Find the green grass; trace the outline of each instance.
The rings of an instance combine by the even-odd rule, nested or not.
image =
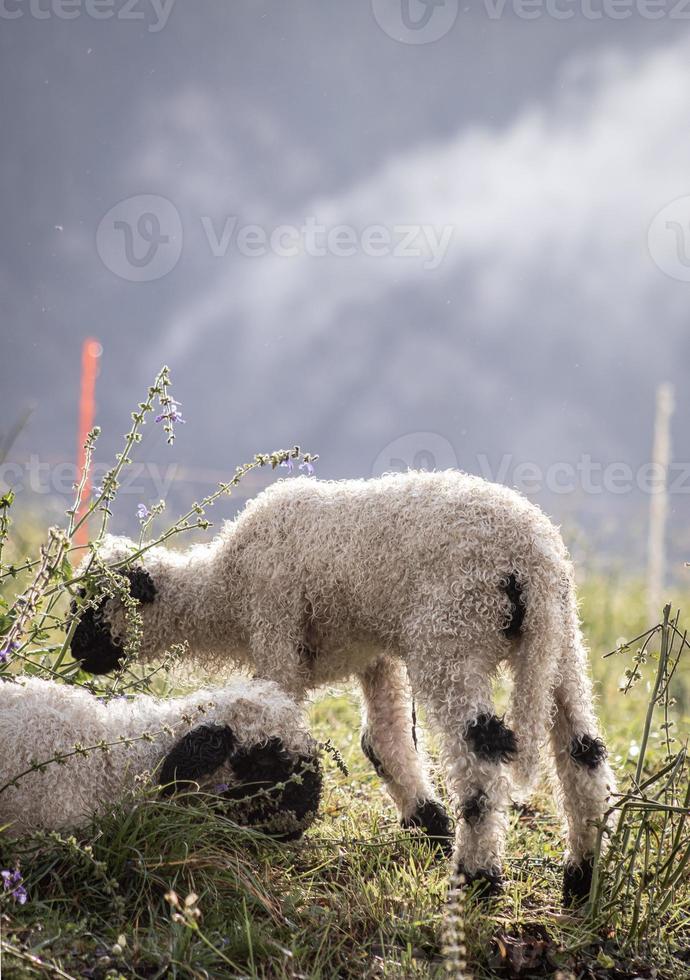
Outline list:
[[[0,838],[2,867],[20,861],[30,899],[23,908],[4,897],[2,909],[3,977],[177,977],[324,978],[430,978],[447,976],[442,955],[448,868],[421,841],[399,830],[392,805],[358,748],[358,708],[353,689],[323,693],[313,705],[312,716],[316,736],[333,741],[349,766],[347,776],[325,756],[325,790],[320,819],[298,844],[278,845],[239,827],[202,804],[184,805],[147,796],[128,802],[73,839],[47,836],[12,844]],[[467,899],[463,914],[469,971],[475,976],[647,977],[690,977],[690,962],[683,952],[690,944],[690,866],[660,918],[647,900],[653,894],[654,851],[670,840],[669,817],[660,812],[634,827],[633,839],[652,851],[644,867],[631,867],[629,892],[612,897],[614,867],[603,891],[609,906],[605,919],[565,913],[559,904],[563,838],[549,790],[540,786],[529,812],[511,814],[505,897],[489,906]],[[600,656],[645,627],[641,593],[634,585],[616,588],[601,580],[583,587],[583,610],[612,758],[625,783],[637,764],[644,718],[658,662],[659,644],[655,638],[638,683],[624,696],[618,689],[632,655]],[[665,733],[671,731],[677,753],[690,727],[685,716],[690,656],[674,675],[673,729],[661,729],[655,714],[642,773],[646,777],[662,766],[669,751]],[[653,926],[626,946],[636,895]],[[172,888],[182,899],[194,892],[200,918],[175,911],[165,896]],[[681,767],[674,799],[684,793],[689,773]],[[678,839],[687,843],[687,821]]]

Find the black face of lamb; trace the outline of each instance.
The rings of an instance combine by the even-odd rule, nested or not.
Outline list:
[[[564,867],[563,886],[563,905],[568,906],[575,906],[584,904],[589,896],[592,883],[594,862],[592,857],[583,859],[581,864],[569,863]]]
[[[280,835],[282,840],[293,840],[299,838],[303,831],[303,824],[307,818],[312,818],[318,811],[321,797],[322,785],[322,770],[317,756],[300,755],[296,761],[294,772],[296,776],[300,777],[300,782],[293,780],[287,784],[281,795],[281,805],[294,816],[297,826],[295,830],[285,832]]]
[[[505,592],[510,602],[510,610],[508,622],[504,627],[502,631],[507,638],[515,638],[521,636],[525,613],[525,607],[522,587],[517,579],[515,574],[512,573],[502,580],[501,586]]]
[[[464,801],[461,808],[462,817],[471,827],[475,827],[481,820],[489,810],[489,801],[487,796],[483,791],[479,790]]]
[[[435,845],[441,852],[447,856],[453,851],[453,831],[450,819],[444,807],[440,802],[433,800],[425,800],[419,802],[415,811],[411,816],[401,821],[401,826],[406,829],[418,828],[422,831],[431,844]]]
[[[577,763],[591,770],[597,769],[607,756],[607,750],[603,740],[585,734],[581,736],[576,736],[571,740],[570,752],[571,758]]]
[[[320,764],[316,756],[300,755],[295,757],[288,752],[280,738],[272,737],[262,744],[239,748],[230,758],[230,765],[239,782],[222,794],[225,799],[248,801],[240,812],[243,823],[261,826],[264,831],[282,840],[293,840],[301,836],[306,818],[317,813],[321,795],[322,777]],[[286,784],[280,791],[273,790],[277,783]],[[280,820],[281,815],[288,819]]]
[[[475,720],[467,724],[464,734],[472,749],[479,757],[488,761],[496,762],[509,763],[513,761],[517,754],[517,740],[513,731],[506,727],[502,719],[495,715],[480,714]]]
[[[171,750],[166,757],[160,769],[159,780],[163,795],[168,796],[177,791],[188,789],[204,777],[209,775],[226,763],[236,744],[236,740],[231,729],[227,726],[213,725],[202,725],[187,733]]]
[[[281,739],[274,736],[263,743],[252,746],[239,748],[233,755],[231,762],[232,769],[241,784],[231,790],[232,798],[242,799],[255,793],[260,789],[269,788],[279,782],[283,782],[289,779],[293,772],[293,759],[287,751]]]
[[[122,646],[111,637],[110,627],[104,618],[104,611],[107,600],[102,600],[96,608],[89,608],[82,615],[71,642],[72,655],[85,671],[94,674],[105,674],[117,669],[121,664],[124,654]],[[123,576],[129,580],[131,596],[145,604],[153,602],[156,592],[153,581],[146,569],[137,568],[124,571]],[[76,615],[76,602],[71,603],[71,613]],[[80,596],[84,596],[84,591],[80,589]]]
[[[377,775],[382,778],[386,778],[386,772],[382,764],[373,747],[368,731],[364,729],[361,734],[360,745],[363,753],[374,769]]]
[[[106,674],[118,668],[124,656],[123,647],[112,639],[108,624],[103,620],[105,601],[97,607],[87,609],[82,615],[71,641],[71,652],[74,659],[80,663],[82,669],[93,674]]]

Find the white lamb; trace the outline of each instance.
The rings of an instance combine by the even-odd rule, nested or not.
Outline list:
[[[221,689],[199,691],[184,697],[160,700],[146,695],[114,698],[105,703],[82,688],[26,676],[0,683],[0,825],[10,824],[6,832],[15,837],[33,831],[78,828],[122,799],[143,779],[159,785],[164,796],[175,790],[201,790],[228,799],[228,814],[241,823],[257,824],[284,838],[295,837],[313,820],[318,806],[321,778],[315,743],[307,732],[302,711],[275,683],[239,681]],[[63,765],[50,761],[62,755]]]
[[[212,541],[179,554],[156,546],[132,561],[135,545],[125,538],[108,538],[100,557],[129,575],[133,595],[142,601],[143,633],[141,656],[151,661],[177,642],[188,641],[190,653],[203,664],[249,664],[257,676],[272,679],[299,700],[317,686],[355,676],[361,684],[364,708],[363,748],[384,779],[405,826],[418,826],[434,838],[448,838],[451,825],[429,779],[411,720],[410,686],[440,737],[449,785],[457,807],[455,867],[488,891],[499,889],[511,786],[534,778],[541,746],[549,734],[569,830],[563,893],[567,902],[583,898],[589,892],[596,835],[614,782],[594,716],[586,652],[579,625],[572,566],[558,530],[538,508],[514,491],[456,471],[386,475],[380,479],[325,482],[305,477],[280,481],[260,494]],[[101,610],[87,612],[74,637],[73,654],[89,671],[107,671],[118,664],[125,630],[122,604],[110,598]],[[510,728],[495,714],[491,682],[500,664],[509,666],[514,679]]]

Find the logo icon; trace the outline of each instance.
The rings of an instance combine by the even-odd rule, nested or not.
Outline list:
[[[458,460],[454,449],[449,440],[437,433],[429,432],[414,432],[400,436],[391,442],[378,454],[372,466],[372,476],[378,477],[385,473],[398,472],[406,472],[411,469],[432,471],[458,467]]]
[[[679,281],[690,282],[690,196],[683,196],[669,203],[656,214],[650,225],[648,235],[648,246],[651,257],[657,266],[668,276]]]
[[[392,39],[408,44],[423,44],[438,40],[449,32],[455,22],[458,12],[458,0],[372,0],[372,8],[375,20],[381,29]]]
[[[172,202],[162,196],[152,195],[138,195],[120,201],[105,214],[99,223],[96,235],[96,244],[98,253],[105,266],[118,277],[133,282],[152,281],[163,277],[175,267],[181,255],[183,240],[183,231],[180,216]]]

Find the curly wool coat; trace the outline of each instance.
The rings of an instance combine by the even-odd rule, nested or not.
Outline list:
[[[428,776],[424,755],[411,726],[410,687],[441,738],[449,785],[458,810],[455,862],[467,877],[498,887],[511,787],[533,780],[543,744],[549,735],[568,827],[565,890],[568,900],[588,890],[596,832],[614,782],[594,718],[586,652],[580,630],[572,565],[558,530],[538,508],[512,490],[461,472],[389,474],[378,479],[325,482],[303,477],[280,481],[260,494],[211,542],[178,554],[156,546],[135,561],[131,593],[141,599],[144,628],[141,657],[158,658],[171,644],[188,641],[190,655],[206,665],[249,664],[258,676],[272,678],[298,699],[317,685],[354,676],[361,682],[364,707],[363,749],[384,778],[405,825],[422,827],[433,837],[449,836],[449,823]],[[75,636],[74,653],[89,670],[106,670],[118,661],[125,627],[122,606],[110,599],[101,613],[100,628],[106,632],[105,655],[88,636]],[[509,728],[494,712],[491,682],[500,664],[509,666],[514,680]],[[136,547],[125,538],[109,538],[100,553],[105,561],[126,568]]]
[[[159,784],[164,795],[176,789],[201,789],[228,798],[228,812],[240,822],[266,822],[269,830],[290,837],[313,820],[318,804],[321,778],[315,743],[306,730],[302,710],[273,683],[241,681],[219,689],[201,690],[184,697],[161,700],[145,695],[113,699],[105,703],[81,688],[30,677],[0,683],[0,787],[0,825],[7,823],[12,837],[37,830],[59,830],[77,827],[122,800],[139,782]],[[9,783],[34,765],[73,751],[76,745],[90,750],[83,754],[73,754],[61,764],[52,763]],[[297,775],[283,790],[270,792],[270,787]],[[107,751],[92,747],[111,742]],[[252,797],[251,803],[236,803],[245,796]],[[268,795],[256,794],[259,789],[269,789]]]

